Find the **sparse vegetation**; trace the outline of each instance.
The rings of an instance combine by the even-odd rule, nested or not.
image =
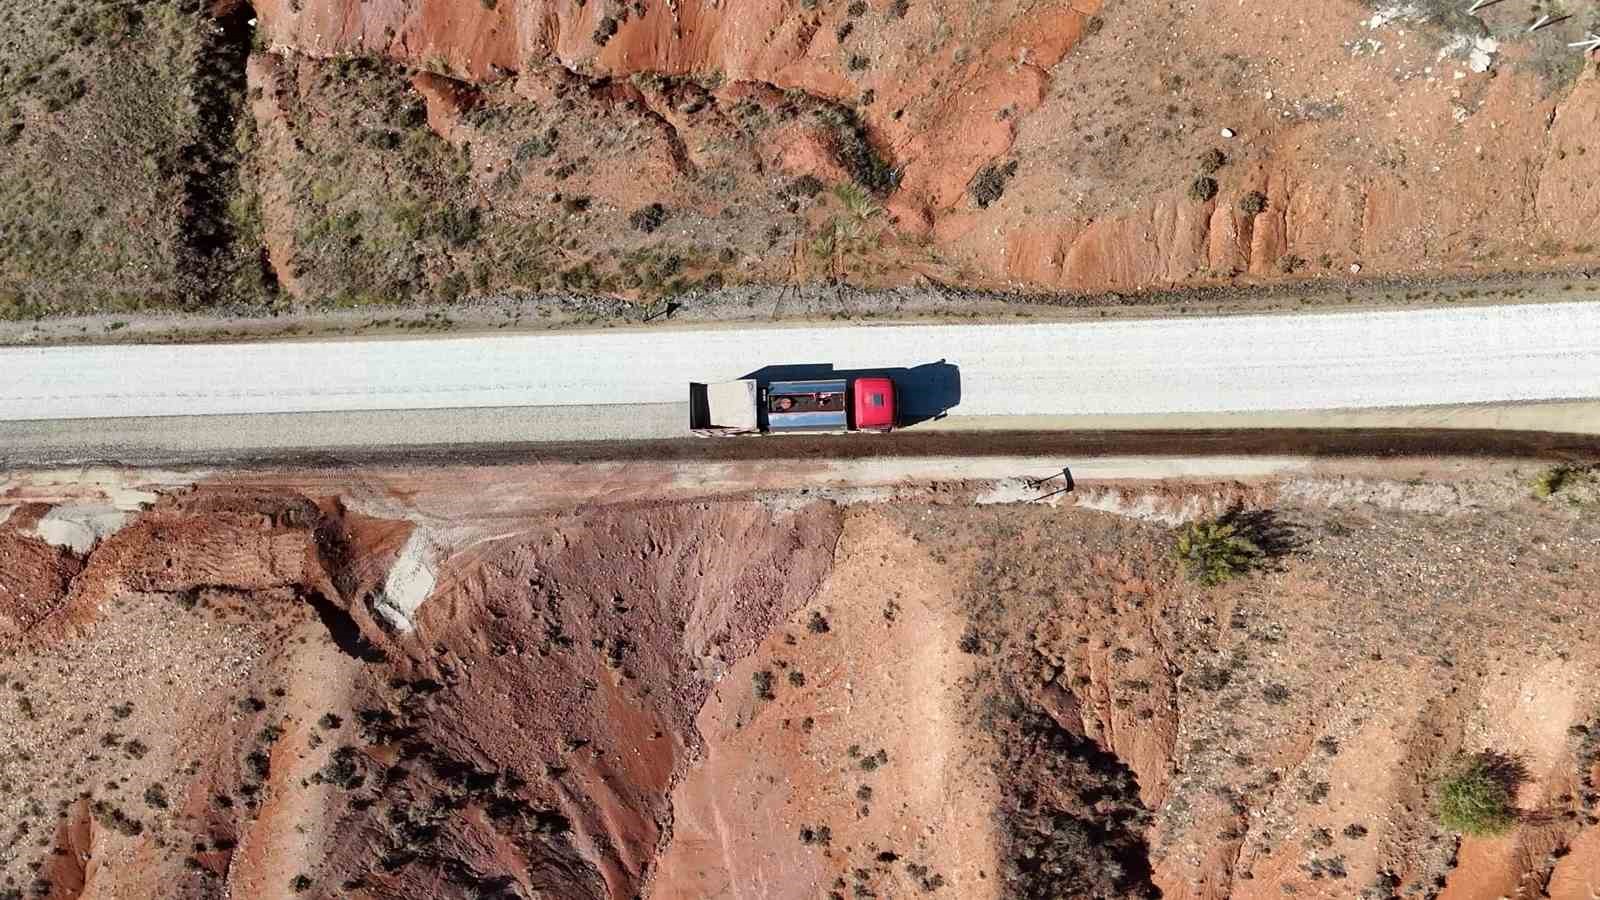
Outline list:
[[[820,612],[812,611],[807,622],[807,630],[814,634],[823,634],[827,633],[831,630],[830,625],[826,618]]]
[[[838,104],[827,104],[817,107],[815,116],[830,128],[832,153],[855,184],[868,193],[882,195],[892,192],[899,185],[900,173],[877,151],[865,126],[852,108]]]
[[[1221,691],[1230,683],[1232,676],[1231,670],[1226,667],[1208,663],[1202,665],[1185,675],[1185,684],[1204,691],[1211,692]]]
[[[946,881],[943,875],[933,870],[927,865],[914,862],[907,862],[905,868],[922,893],[930,893],[936,891],[945,886]]]
[[[1517,766],[1507,759],[1491,753],[1457,756],[1436,785],[1436,814],[1441,825],[1449,830],[1475,836],[1492,836],[1506,833],[1517,823],[1517,813],[1513,805],[1515,787],[1520,778]]]
[[[987,208],[1003,196],[1006,184],[1018,169],[1018,161],[1014,159],[1003,163],[991,163],[983,167],[975,176],[969,188],[973,201],[979,208]]]
[[[245,271],[252,252],[234,252],[253,238],[230,215],[225,197],[246,195],[250,188],[239,178],[238,163],[254,142],[253,121],[235,114],[243,100],[243,61],[249,43],[243,15],[215,19],[207,7],[178,0],[152,0],[135,4],[67,4],[7,10],[0,19],[8,39],[0,59],[0,318],[21,318],[56,309],[108,311],[257,298],[265,287]]]
[[[1242,196],[1239,202],[1239,210],[1246,215],[1257,215],[1265,211],[1268,205],[1268,200],[1265,194],[1260,191],[1253,190]]]
[[[667,217],[667,210],[659,203],[654,203],[630,213],[629,222],[634,229],[648,234],[657,230],[665,221]]]
[[[360,753],[352,746],[342,746],[335,750],[326,764],[310,777],[313,782],[330,784],[345,790],[354,790],[365,784],[366,778],[362,770]]]
[[[799,840],[806,845],[818,845],[826,847],[830,845],[832,837],[831,827],[826,825],[818,826],[803,826],[799,832]]]
[[[873,771],[888,763],[889,759],[888,755],[885,749],[881,748],[874,753],[869,755],[861,756],[858,763],[859,767],[865,771]]]
[[[1004,746],[1006,791],[1001,814],[1005,829],[1004,872],[1007,895],[1025,900],[1054,900],[1061,897],[1119,898],[1155,895],[1149,879],[1148,850],[1141,835],[1148,815],[1139,802],[1137,784],[1125,766],[1091,740],[1067,731],[1049,717],[1019,706],[1008,711],[1004,720],[1011,731]]]
[[[144,825],[138,820],[124,813],[122,809],[104,800],[96,800],[91,806],[91,812],[95,819],[105,828],[116,831],[126,836],[132,837],[143,833]]]
[[[1217,181],[1212,177],[1204,175],[1195,178],[1190,184],[1188,190],[1188,197],[1195,202],[1207,202],[1211,200],[1217,195],[1219,188]]]
[[[811,198],[822,192],[825,188],[824,183],[814,175],[806,174],[795,178],[785,187],[785,194],[789,196]]]
[[[775,682],[774,673],[768,669],[762,669],[752,673],[752,681],[756,699],[769,701],[777,698],[772,688]]]

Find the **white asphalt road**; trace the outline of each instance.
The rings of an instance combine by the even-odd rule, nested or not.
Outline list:
[[[1075,323],[624,330],[392,340],[356,340],[176,346],[97,346],[0,349],[0,421],[506,407],[583,407],[684,402],[687,382],[738,378],[770,364],[830,363],[840,369],[913,366],[944,360],[959,370],[959,403],[949,413],[962,417],[1230,412],[1370,408],[1600,397],[1600,303],[1560,303],[1440,309]]]

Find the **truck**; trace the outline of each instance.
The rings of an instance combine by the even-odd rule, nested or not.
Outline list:
[[[690,384],[690,429],[698,436],[812,433],[889,432],[897,425],[897,387],[892,377],[862,376],[846,378],[763,382],[753,379]]]

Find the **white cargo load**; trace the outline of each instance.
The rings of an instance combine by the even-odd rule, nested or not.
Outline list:
[[[690,409],[691,429],[697,433],[708,434],[731,434],[759,432],[758,387],[756,380],[746,379],[712,384],[691,383]]]

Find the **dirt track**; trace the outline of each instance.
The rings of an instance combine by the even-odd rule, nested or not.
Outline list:
[[[1376,457],[1381,458],[1463,456],[1554,459],[1585,458],[1600,453],[1600,435],[1513,431],[1396,429],[1380,431],[1357,430],[1265,429],[1261,430],[1164,430],[1109,432],[1030,433],[988,432],[977,434],[943,433],[737,440],[690,439],[619,444],[604,442],[479,447],[465,452],[459,448],[404,447],[348,452],[272,455],[234,460],[232,464],[249,468],[295,463],[315,468],[391,464],[422,465],[501,465],[548,461],[582,462],[646,460],[702,461],[910,458],[914,457],[1005,456],[1057,457],[1070,466],[1072,459],[1114,457],[1306,456],[1316,458]]]
[[[1406,458],[1459,456],[1465,457],[1562,459],[1591,457],[1600,452],[1600,434],[1463,428],[1264,428],[1260,429],[1196,429],[1084,430],[1037,432],[985,431],[980,432],[928,431],[894,434],[732,439],[510,443],[285,448],[264,452],[226,450],[176,451],[145,446],[130,448],[25,443],[0,450],[0,468],[16,471],[74,465],[229,468],[255,470],[289,466],[316,469],[383,466],[499,466],[551,462],[645,461],[722,462],[757,460],[840,460],[991,456],[1054,457],[1066,464],[1087,458],[1124,457],[1301,456],[1311,458]]]

